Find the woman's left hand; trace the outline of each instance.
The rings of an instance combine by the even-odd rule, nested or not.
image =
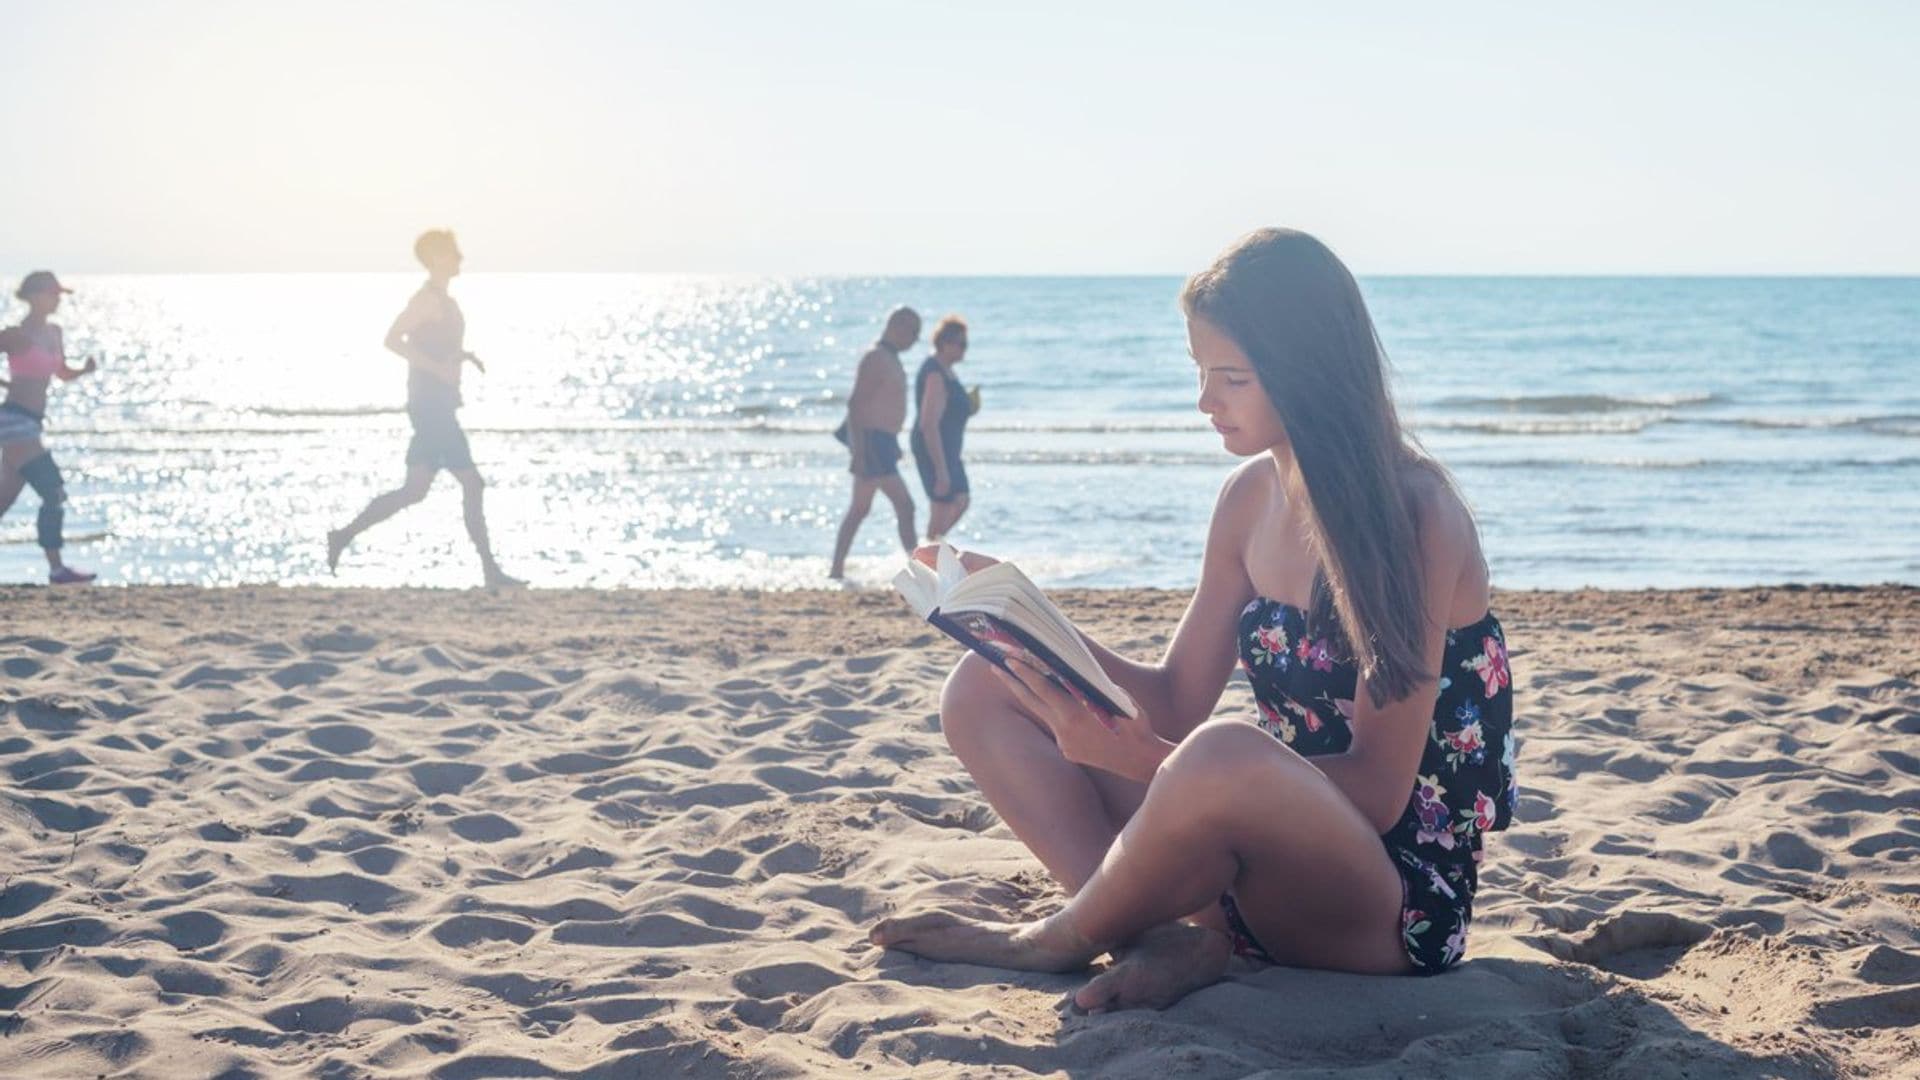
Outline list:
[[[1110,714],[1088,703],[1059,683],[1044,666],[1023,653],[1014,653],[1006,656],[1011,672],[996,670],[1024,707],[1047,726],[1066,761],[1089,766],[1144,783],[1150,781],[1156,769],[1175,746],[1155,733],[1147,717]]]

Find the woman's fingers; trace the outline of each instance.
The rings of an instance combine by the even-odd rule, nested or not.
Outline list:
[[[996,667],[996,672],[1014,695],[1021,707],[1045,724],[1050,730],[1057,729],[1058,719],[1055,708],[1035,690],[1031,676],[1023,675],[1012,662],[1014,658],[1008,655],[1009,665],[1005,669]]]
[[[1063,721],[1077,714],[1093,714],[1094,710],[1089,708],[1066,688],[1052,672],[1027,655],[1018,654],[1008,658],[1022,668],[1022,680],[1043,703],[1050,714],[1057,720]]]

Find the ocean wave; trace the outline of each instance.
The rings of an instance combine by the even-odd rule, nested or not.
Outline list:
[[[1920,438],[1920,414],[1882,414],[1871,415],[1784,417],[1733,417],[1702,419],[1695,422],[1749,429],[1768,430],[1854,430],[1877,434]]]
[[[1413,426],[1416,431],[1453,431],[1506,436],[1566,435],[1632,435],[1669,420],[1669,416],[1662,414],[1605,417],[1601,418],[1522,419],[1502,420],[1491,419],[1449,420],[1416,419]]]
[[[324,418],[332,417],[343,418],[402,414],[407,410],[396,406],[350,406],[330,408],[322,407],[300,407],[256,406],[243,410],[247,413],[271,417],[299,418],[303,417]]]
[[[1730,400],[1718,394],[1707,392],[1658,395],[1562,394],[1483,396],[1464,395],[1442,398],[1430,404],[1435,407],[1454,409],[1498,409],[1549,414],[1579,414],[1672,409],[1689,406],[1720,403]]]
[[[1543,458],[1523,458],[1481,461],[1459,458],[1448,462],[1457,472],[1480,470],[1545,471],[1600,468],[1607,469],[1662,471],[1762,471],[1778,473],[1808,474],[1834,470],[1869,470],[1908,469],[1920,467],[1920,457],[1896,458],[1811,458],[1789,460],[1595,458],[1591,457]]]

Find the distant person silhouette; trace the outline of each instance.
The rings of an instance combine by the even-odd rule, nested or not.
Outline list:
[[[450,280],[460,273],[463,256],[451,231],[433,230],[418,237],[413,252],[430,275],[389,329],[384,345],[408,362],[408,415],[414,432],[406,454],[407,477],[403,486],[375,497],[352,523],[328,534],[328,567],[335,572],[342,554],[362,532],[424,499],[438,470],[447,468],[463,486],[465,527],[481,561],[487,587],[517,586],[525,583],[502,572],[491,548],[483,504],[484,480],[474,464],[457,412],[461,404],[460,384],[463,365],[470,362],[484,374],[484,364],[463,346],[465,321],[458,303],[447,293]]]
[[[899,354],[919,340],[922,319],[911,308],[901,307],[889,314],[882,336],[862,358],[848,402],[847,418],[838,434],[850,447],[853,481],[852,502],[839,528],[829,577],[844,578],[845,562],[858,528],[869,512],[875,491],[884,492],[894,506],[903,550],[910,555],[917,543],[913,501],[897,468],[901,453],[898,439],[907,417],[907,379]]]
[[[41,441],[49,387],[52,380],[70,381],[94,372],[98,366],[92,357],[77,369],[67,365],[62,328],[48,320],[70,290],[63,286],[52,272],[41,270],[26,275],[15,294],[29,305],[28,313],[19,324],[0,331],[0,350],[7,354],[10,379],[5,381],[7,392],[0,409],[0,517],[8,511],[24,487],[31,487],[41,499],[37,522],[37,539],[47,558],[50,584],[81,584],[93,581],[96,575],[67,566],[62,559],[66,491],[61,471]]]
[[[961,454],[966,425],[978,403],[952,371],[965,357],[969,342],[967,323],[956,314],[941,319],[931,339],[935,352],[923,362],[916,377],[914,396],[919,411],[909,440],[915,462],[930,503],[927,537],[930,543],[944,538],[970,506],[970,487]]]

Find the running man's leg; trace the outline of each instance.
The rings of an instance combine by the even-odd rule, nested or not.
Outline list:
[[[328,562],[330,571],[335,569],[341,555],[361,533],[393,516],[401,510],[418,503],[426,497],[437,470],[433,465],[409,464],[405,483],[400,487],[376,496],[358,516],[344,528],[330,532],[328,536]]]
[[[491,587],[522,585],[524,582],[505,574],[498,565],[490,543],[489,533],[484,511],[485,480],[476,468],[468,467],[450,470],[463,488],[463,513],[467,532],[481,560],[486,584]]]

